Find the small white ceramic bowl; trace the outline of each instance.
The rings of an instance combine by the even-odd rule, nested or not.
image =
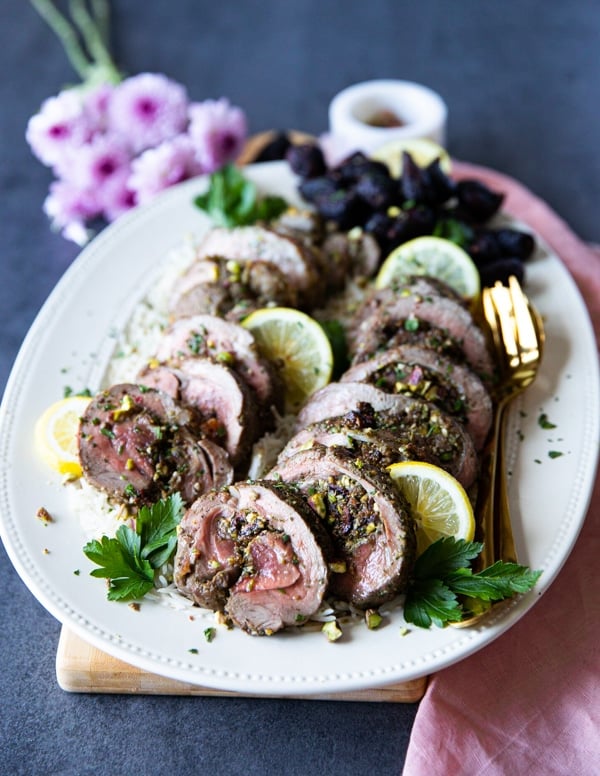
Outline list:
[[[438,94],[427,87],[408,81],[383,79],[364,82],[350,86],[336,95],[329,107],[329,128],[332,141],[342,150],[361,150],[368,153],[393,140],[402,139],[427,138],[443,146],[445,142],[447,111],[446,104]]]

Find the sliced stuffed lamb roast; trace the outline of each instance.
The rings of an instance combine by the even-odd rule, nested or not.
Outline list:
[[[252,635],[270,635],[286,626],[301,625],[317,611],[321,604],[327,587],[329,572],[327,560],[328,540],[315,515],[293,487],[276,482],[258,481],[236,484],[200,497],[185,514],[181,523],[175,562],[174,580],[179,590],[200,606],[223,612],[237,625]]]
[[[228,367],[203,358],[182,360],[179,368],[149,365],[140,372],[138,378],[142,384],[161,389],[185,406],[194,410],[203,434],[226,450],[233,465],[245,468],[252,444],[260,433],[257,406],[248,386]]]
[[[234,322],[224,320],[217,315],[197,315],[176,320],[165,332],[158,345],[155,355],[158,361],[169,366],[180,366],[183,361],[195,358],[206,358],[231,368],[252,390],[258,403],[263,408],[265,424],[269,422],[268,414],[273,406],[279,411],[283,410],[282,400],[281,379],[273,367],[259,352],[253,336],[250,332]]]
[[[390,600],[405,589],[415,556],[415,540],[414,525],[404,501],[387,476],[365,463],[347,456],[339,449],[328,449],[320,447],[297,453],[281,463],[268,476],[295,485],[318,516],[331,537],[338,563],[333,564],[329,588],[331,595],[361,608],[376,606]]]
[[[79,428],[79,455],[85,479],[120,502],[133,505],[150,503],[167,494],[179,491],[186,502],[191,502],[204,491],[227,484],[233,480],[233,469],[225,452],[202,436],[195,413],[181,405],[165,392],[132,384],[119,384],[97,394],[86,409]]]
[[[399,347],[383,350],[372,357],[349,368],[340,378],[340,382],[366,382],[386,392],[424,398],[464,423],[478,451],[483,447],[491,426],[493,414],[492,400],[483,382],[471,369],[427,348],[412,345],[404,345]]]
[[[355,324],[349,332],[348,339],[353,363],[359,363],[370,358],[379,351],[404,344],[421,344],[444,355],[463,360],[482,378],[488,380],[493,376],[494,368],[485,336],[463,303],[445,294],[426,293],[414,290],[409,285],[403,293],[391,288],[376,291],[365,303],[365,309],[358,311]]]

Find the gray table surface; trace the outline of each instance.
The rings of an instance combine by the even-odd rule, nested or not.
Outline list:
[[[193,99],[226,96],[246,110],[252,132],[283,127],[319,133],[327,129],[327,105],[336,92],[353,82],[382,77],[406,78],[427,84],[442,94],[449,107],[448,147],[456,157],[493,167],[517,178],[546,200],[584,239],[599,241],[600,139],[600,3],[588,0],[523,0],[518,3],[429,0],[412,3],[397,1],[308,0],[292,3],[273,0],[210,3],[203,0],[119,0],[114,11],[114,49],[125,72],[161,71],[186,85]],[[0,547],[0,621],[2,625],[0,684],[0,774],[155,774],[169,772],[220,774],[262,773],[305,774],[400,774],[417,705],[349,703],[279,700],[76,695],[63,692],[56,683],[54,664],[60,624],[35,601]],[[51,232],[41,208],[51,176],[31,155],[24,139],[25,124],[44,98],[55,94],[74,76],[55,38],[25,0],[2,0],[0,7],[0,314],[0,387],[4,387],[23,337],[49,292],[78,253],[77,247]]]

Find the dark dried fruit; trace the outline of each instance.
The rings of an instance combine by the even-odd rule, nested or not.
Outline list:
[[[495,231],[495,236],[501,253],[505,256],[515,256],[523,260],[529,259],[535,248],[535,240],[531,234],[514,229],[504,228]]]
[[[479,229],[474,235],[467,247],[467,251],[478,267],[495,260],[499,259],[502,255],[494,232],[490,230]]]
[[[413,160],[410,154],[403,152],[402,159],[401,189],[405,199],[419,203],[425,203],[429,201],[429,180],[425,169],[418,166]]]
[[[286,154],[286,158],[289,163],[292,170],[295,174],[305,179],[323,176],[327,171],[327,167],[322,150],[314,144],[291,145]]]
[[[292,144],[287,134],[283,131],[279,131],[272,140],[267,143],[256,156],[253,161],[258,163],[285,159],[287,151]]]
[[[346,185],[357,182],[361,178],[366,175],[377,174],[390,177],[388,167],[381,162],[371,159],[361,152],[355,152],[337,165],[332,172],[336,173],[342,177]]]
[[[335,193],[339,187],[338,183],[329,176],[319,176],[319,177],[302,180],[299,185],[299,191],[304,199],[311,203],[316,203],[320,198],[329,196]]]
[[[524,274],[524,263],[519,259],[514,257],[512,258],[503,258],[485,264],[479,268],[481,282],[482,286],[492,286],[497,280],[506,285],[508,284],[508,278],[513,274],[521,284],[523,282]]]
[[[429,189],[429,199],[436,204],[440,205],[446,202],[456,194],[456,182],[445,173],[441,166],[440,160],[438,157],[426,167]]]
[[[497,213],[504,199],[504,195],[493,191],[484,184],[477,180],[463,180],[458,183],[456,191],[460,205],[470,216],[474,220],[478,222],[484,222]]]
[[[331,194],[318,197],[315,202],[318,211],[324,219],[335,222],[340,230],[348,230],[355,226],[363,224],[368,214],[368,209],[363,200],[352,190],[346,190],[340,189]]]
[[[384,210],[395,204],[399,204],[399,192],[397,182],[388,176],[383,175],[379,173],[370,173],[364,175],[357,180],[355,187],[355,191],[369,206],[375,210]]]

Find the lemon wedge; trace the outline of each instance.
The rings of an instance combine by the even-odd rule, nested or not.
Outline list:
[[[408,461],[396,463],[387,468],[394,483],[407,500],[417,529],[417,553],[421,554],[428,546],[441,537],[450,537],[472,542],[475,531],[475,520],[472,505],[462,485],[452,476],[442,469],[429,463]]]
[[[280,370],[285,384],[285,402],[287,411],[296,411],[307,397],[330,381],[333,367],[333,355],[330,342],[324,330],[318,322],[306,314],[291,308],[276,307],[272,308],[262,308],[253,312],[241,324],[253,334],[260,352]]]
[[[466,251],[452,241],[432,236],[421,236],[400,245],[391,252],[384,261],[375,280],[375,287],[380,289],[404,282],[411,276],[422,275],[433,277],[445,282],[471,304],[478,298],[480,291],[480,276],[476,265]]]
[[[440,145],[429,139],[398,139],[389,142],[374,150],[370,155],[374,160],[382,162],[387,165],[393,177],[400,178],[402,171],[402,156],[403,152],[409,153],[415,163],[421,167],[426,167],[436,159],[440,159],[440,167],[446,174],[450,173],[452,166],[451,158],[446,150]]]
[[[35,447],[41,457],[49,467],[60,473],[74,477],[80,477],[82,473],[78,452],[78,431],[80,419],[92,399],[82,396],[72,396],[56,402],[47,408],[38,420],[35,427]]]

